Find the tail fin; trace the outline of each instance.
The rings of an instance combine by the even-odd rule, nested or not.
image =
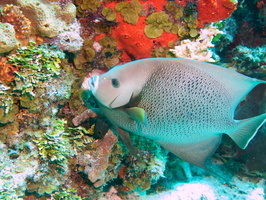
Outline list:
[[[259,128],[263,125],[266,120],[266,113],[255,117],[254,117],[242,120],[237,120],[238,124],[237,128],[232,132],[228,134],[240,148],[245,149],[248,145],[249,143],[256,134]]]

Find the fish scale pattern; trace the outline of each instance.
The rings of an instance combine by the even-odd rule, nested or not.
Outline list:
[[[158,58],[156,59],[147,59],[133,62],[122,66],[106,73],[104,77],[121,80],[121,85],[118,87],[109,87],[108,90],[104,87],[97,87],[106,92],[112,92],[113,96],[109,100],[110,103],[120,97],[120,106],[112,109],[99,105],[104,114],[110,121],[113,125],[117,126],[126,131],[150,138],[156,141],[164,147],[182,159],[190,163],[200,167],[206,169],[205,162],[212,155],[219,144],[223,133],[228,134],[237,144],[240,148],[246,148],[249,142],[254,136],[265,120],[265,114],[239,121],[234,121],[233,116],[236,106],[256,85],[266,82],[249,78],[235,72],[211,64],[183,59],[176,59]],[[147,124],[142,117],[146,115],[147,119]],[[101,102],[101,96],[98,96],[97,100]],[[128,109],[128,107],[138,107],[133,109]],[[128,101],[129,95],[132,99]],[[91,83],[90,87],[95,87]],[[127,95],[122,97],[122,93]],[[136,98],[132,98],[133,93]],[[107,100],[105,105],[109,105]]]
[[[187,137],[191,137],[190,133],[198,133],[193,138],[195,142],[203,136],[210,135],[210,130],[212,133],[217,132],[217,134],[225,132],[228,127],[232,126],[232,122],[230,114],[231,110],[228,97],[225,88],[209,75],[202,71],[192,66],[185,66],[179,63],[179,66],[169,65],[165,63],[158,67],[147,82],[142,92],[142,99],[139,106],[143,108],[146,112],[148,117],[149,131],[144,129],[143,128],[144,134],[154,134],[154,132],[162,132],[173,138],[172,141],[177,141],[184,144],[184,141],[187,141]]]

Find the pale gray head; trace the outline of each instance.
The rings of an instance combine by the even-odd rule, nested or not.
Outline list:
[[[112,109],[124,106],[131,102],[130,100],[138,96],[140,93],[146,81],[146,78],[148,74],[148,70],[146,71],[143,70],[143,67],[138,67],[137,62],[132,62],[136,64],[129,64],[115,67],[106,73],[99,76],[95,76],[91,77],[88,81],[89,81],[90,90],[97,100],[100,103],[104,106]]]

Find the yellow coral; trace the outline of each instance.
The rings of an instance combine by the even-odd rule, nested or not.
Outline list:
[[[31,22],[25,17],[21,11],[18,6],[15,6],[11,4],[12,5],[6,5],[3,10],[2,13],[1,21],[5,23],[9,23],[9,24],[13,25],[16,32],[16,37],[19,38],[26,38],[30,33],[30,28]]]

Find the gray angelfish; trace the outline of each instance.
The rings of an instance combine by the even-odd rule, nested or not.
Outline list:
[[[221,141],[222,134],[228,134],[236,143],[240,147],[244,149],[255,135],[266,119],[266,114],[242,120],[234,120],[234,113],[237,106],[241,101],[256,85],[266,82],[261,80],[253,79],[235,72],[212,64],[184,59],[158,58],[150,58],[136,61],[115,67],[106,73],[99,76],[95,76],[89,79],[90,90],[97,100],[101,109],[110,122],[114,125],[125,131],[147,137],[156,141],[164,147],[185,161],[206,169],[205,164],[206,160],[214,153]]]

